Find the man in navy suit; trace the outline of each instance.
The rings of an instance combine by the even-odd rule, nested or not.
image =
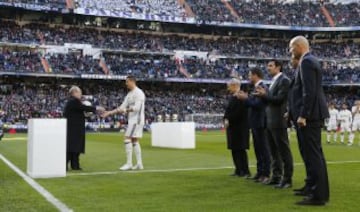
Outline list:
[[[299,68],[290,92],[289,103],[289,118],[295,123],[298,136],[298,142],[301,142],[301,152],[307,171],[307,191],[303,194],[307,196],[301,201],[296,203],[299,205],[325,205],[329,200],[329,187],[326,163],[321,144],[321,128],[324,122],[324,119],[329,117],[326,101],[322,86],[322,69],[319,62],[309,51],[310,47],[307,39],[302,36],[297,36],[292,39],[289,45],[290,51],[295,58],[300,58],[299,64]]]
[[[257,172],[253,179],[257,182],[266,183],[269,181],[270,171],[270,165],[271,161],[269,147],[265,136],[266,120],[265,109],[266,105],[263,99],[254,95],[258,87],[262,87],[266,89],[266,86],[262,80],[263,78],[263,74],[261,70],[257,68],[252,68],[249,73],[249,79],[254,88],[249,95],[242,91],[238,92],[237,95],[238,98],[245,101],[246,104],[249,108],[249,124],[251,129],[254,147],[256,157],[257,161]]]

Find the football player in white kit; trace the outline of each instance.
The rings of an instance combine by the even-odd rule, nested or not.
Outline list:
[[[352,108],[353,121],[352,126],[352,131],[350,135],[350,140],[349,145],[352,145],[354,141],[355,137],[355,135],[356,131],[360,131],[360,100],[356,100],[358,101],[355,101],[355,105]]]
[[[128,76],[126,79],[126,85],[129,91],[123,102],[121,106],[111,111],[107,111],[101,116],[105,118],[105,117],[119,113],[128,113],[128,125],[125,134],[125,140],[124,140],[126,156],[126,163],[119,169],[124,171],[131,170],[141,170],[144,168],[142,163],[141,148],[139,142],[139,138],[142,138],[143,133],[143,129],[145,121],[145,94],[141,89],[136,86],[136,79],[132,76]],[[138,163],[133,167],[132,158],[132,152],[134,151],[137,162]]]
[[[338,118],[340,122],[341,134],[341,143],[344,143],[344,137],[345,131],[349,133],[349,134],[351,133],[351,129],[350,126],[352,122],[352,115],[351,111],[347,109],[347,105],[344,103],[343,105],[342,103],[342,108],[339,113],[339,118]],[[350,144],[350,141],[349,142]]]
[[[335,144],[337,140],[337,133],[338,123],[338,119],[339,111],[336,109],[334,104],[332,103],[330,103],[329,106],[329,112],[330,116],[328,120],[327,121],[327,143],[330,143],[331,135],[332,131],[333,133],[333,137]]]

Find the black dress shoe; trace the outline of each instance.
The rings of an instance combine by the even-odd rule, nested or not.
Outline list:
[[[258,179],[262,177],[262,176],[258,174],[255,175],[255,176],[251,178],[251,179],[255,181],[260,180]]]
[[[79,167],[75,167],[77,168],[72,168],[72,170],[74,170],[81,171],[83,169]]]
[[[292,187],[292,183],[289,181],[283,181],[281,182],[277,185],[274,186],[274,188],[278,189],[282,189],[291,188]]]
[[[302,191],[294,192],[294,195],[297,196],[309,196],[310,192],[308,190],[304,190]]]
[[[303,187],[298,189],[293,189],[294,192],[301,192],[305,190],[306,188],[306,186]]]
[[[309,206],[323,206],[325,205],[325,201],[323,201],[312,199],[311,198],[307,199],[305,198],[304,200],[297,202],[296,201],[296,205]]]
[[[276,178],[272,178],[267,182],[263,184],[270,185],[276,185],[280,184],[280,179]]]
[[[247,175],[246,173],[243,177],[246,179],[251,179],[251,174],[249,172]]]

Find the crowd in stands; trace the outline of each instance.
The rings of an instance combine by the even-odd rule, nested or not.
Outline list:
[[[290,26],[301,26],[324,27],[329,27],[330,25],[323,12],[321,7],[324,6],[331,16],[336,26],[360,26],[360,4],[355,2],[348,4],[336,4],[330,3],[322,4],[318,1],[297,1],[293,2],[285,1],[253,0],[249,1],[239,0],[232,0],[227,2],[235,11],[236,15],[232,15],[229,9],[225,5],[223,1],[217,0],[187,0],[187,1],[199,20],[206,22],[216,21],[219,22],[237,22],[249,24],[279,25]]]
[[[225,59],[227,58],[213,60],[194,57],[186,57],[181,59],[177,59],[173,56],[142,54],[103,53],[102,60],[106,65],[111,75],[133,75],[139,78],[146,79],[183,78],[220,79],[226,79],[235,77],[246,80],[247,78],[249,69],[253,67],[259,67],[264,73],[266,81],[272,79],[267,72],[267,66],[268,60],[242,59]],[[69,74],[73,75],[88,74],[106,74],[100,63],[100,59],[87,55],[83,55],[79,52],[71,52],[66,54],[47,54],[44,56],[49,66],[49,72],[56,74]],[[0,47],[0,72],[37,73],[45,73],[40,53],[33,50],[25,49],[21,51],[5,48],[1,51]],[[322,63],[324,71],[323,77],[323,81],[327,83],[355,83],[360,81],[360,68],[358,63],[354,65],[341,65],[327,61]],[[292,79],[295,72],[291,69],[288,61],[283,61],[283,72]]]
[[[183,120],[187,114],[202,113],[220,114],[224,112],[224,108],[228,97],[225,90],[225,85],[212,86],[193,84],[195,85],[174,84],[170,85],[160,84],[142,84],[138,85],[143,89],[146,95],[146,119],[148,124],[156,120],[158,115],[173,114],[177,114],[179,121]],[[5,112],[1,118],[4,123],[26,123],[27,119],[37,117],[62,117],[62,112],[68,96],[69,85],[33,83],[15,83],[11,84],[0,85],[0,109]],[[98,83],[86,82],[79,86],[83,89],[85,99],[89,100],[94,105],[101,105],[108,109],[113,109],[120,105],[123,100],[126,93],[123,83],[114,83],[110,85],[99,85]],[[360,90],[352,88],[324,87],[328,102],[334,102],[339,108],[342,103],[347,103],[349,107],[353,105],[354,101],[360,99]],[[126,118],[122,115],[117,115],[104,120],[94,115],[87,120],[93,122],[105,121],[114,125],[118,122],[126,123]]]
[[[168,35],[148,34],[136,32],[124,32],[109,30],[102,31],[95,28],[85,28],[75,27],[65,28],[64,26],[50,27],[46,25],[36,24],[31,24],[20,26],[12,22],[0,21],[0,42],[35,44],[64,45],[64,43],[71,43],[90,44],[95,47],[118,50],[134,50],[152,52],[165,52],[177,50],[206,51],[224,55],[236,55],[261,58],[268,57],[278,58],[283,57],[288,58],[289,54],[287,50],[288,44],[288,40],[268,40],[243,38],[232,36],[234,37],[199,38],[175,35]],[[360,44],[352,41],[313,43],[311,45],[314,54],[321,58],[347,58],[360,57]]]
[[[188,4],[198,20],[204,22],[232,22],[254,24],[296,26],[331,27],[321,8],[324,6],[331,16],[336,26],[360,26],[360,6],[359,2],[355,2],[346,4],[336,3],[326,3],[324,4],[319,1],[305,1],[261,0],[250,0],[252,1],[238,0],[225,1],[217,0],[185,0]],[[178,17],[184,17],[189,16],[182,5],[176,0],[78,0],[74,0],[75,8],[83,8],[99,10],[106,10],[116,12],[137,13],[151,15]],[[41,5],[50,5],[51,7],[66,8],[66,0],[0,0],[0,2],[15,3],[27,3]],[[233,9],[236,15],[231,14],[229,7]]]
[[[178,86],[162,86],[140,85],[147,97],[146,102],[146,118],[149,123],[156,120],[157,115],[174,114],[178,114],[180,120],[184,120],[185,114],[202,113],[222,113],[225,102],[226,96],[224,92],[225,87],[217,90],[208,86],[200,86],[196,85],[191,88]],[[61,86],[58,84],[25,84],[19,83],[17,84],[0,86],[0,109],[5,111],[5,115],[0,119],[8,123],[23,122],[32,117],[62,117],[62,112],[66,101],[68,97],[68,90],[70,86]],[[108,109],[113,109],[119,106],[123,100],[126,92],[124,83],[113,84],[109,86],[100,85],[96,83],[84,83],[81,87],[84,93],[84,97],[95,105],[101,105]],[[117,115],[117,116],[106,118],[105,122],[113,122],[125,119],[123,115]],[[99,121],[100,117],[92,116],[88,121]],[[198,87],[206,87],[200,89]]]

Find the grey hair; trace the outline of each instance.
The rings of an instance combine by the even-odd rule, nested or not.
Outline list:
[[[70,96],[71,95],[75,92],[77,91],[81,91],[81,89],[77,86],[72,86],[69,91]]]
[[[240,86],[241,85],[241,81],[239,79],[234,78],[230,79],[227,83],[227,85],[239,85]]]

